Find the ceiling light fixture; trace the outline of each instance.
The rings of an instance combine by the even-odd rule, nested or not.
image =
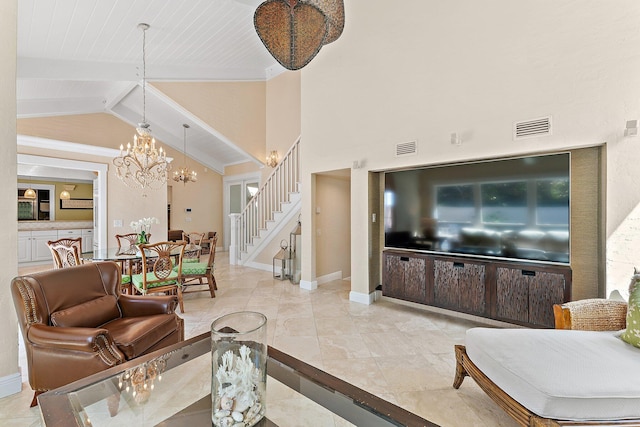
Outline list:
[[[290,70],[297,70],[307,65],[318,53],[323,45],[329,44],[339,38],[343,31],[345,18],[343,0],[267,0],[258,6],[254,14],[254,27],[260,39],[271,55],[284,67]]]
[[[149,125],[146,120],[146,31],[151,27],[147,24],[141,23],[137,25],[143,33],[142,60],[143,58],[142,79],[143,109],[142,121],[136,129],[137,135],[134,135],[133,147],[129,142],[125,152],[123,145],[120,145],[120,155],[112,160],[116,168],[116,175],[128,186],[134,188],[141,188],[145,197],[147,188],[156,189],[166,185],[167,172],[171,168],[166,158],[166,154],[161,147],[157,150],[155,139],[151,135]]]
[[[278,165],[278,154],[276,150],[272,150],[269,154],[266,159],[266,165],[273,168]]]
[[[59,196],[61,200],[69,200],[71,198],[70,194],[67,190],[63,190],[60,194],[60,196]]]
[[[26,191],[25,189],[24,195],[23,197],[27,199],[36,199],[37,197],[37,195],[35,191],[32,187],[31,182],[29,183],[29,187]]]
[[[173,176],[173,180],[177,182],[182,182],[186,185],[187,182],[197,182],[197,173],[193,170],[190,171],[187,165],[186,152],[186,134],[187,130],[190,126],[187,124],[183,124],[184,130],[184,147],[183,151],[184,165],[180,169],[175,171]]]

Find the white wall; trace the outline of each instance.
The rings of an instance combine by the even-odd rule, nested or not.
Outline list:
[[[606,225],[608,270],[607,279],[610,290],[631,274],[628,260],[640,245],[637,229],[629,224],[640,217],[635,211],[640,199],[638,167],[640,139],[623,138],[625,121],[640,117],[640,1],[624,0],[612,3],[595,0],[493,0],[489,1],[461,0],[445,2],[433,0],[408,0],[399,5],[379,0],[354,0],[345,2],[346,24],[342,37],[324,48],[302,72],[302,148],[305,191],[302,212],[303,235],[315,236],[312,208],[313,199],[313,173],[350,167],[354,160],[364,160],[365,167],[352,174],[352,291],[368,293],[367,177],[364,171],[536,152],[607,143]],[[553,116],[553,136],[513,142],[512,123],[548,115]],[[315,241],[303,238],[303,280],[314,280]],[[418,141],[418,156],[394,158],[396,143]],[[448,143],[451,132],[460,132],[464,143],[458,147]]]
[[[11,296],[10,285],[11,279],[17,275],[17,207],[14,201],[17,193],[16,130],[16,26],[17,0],[0,1],[0,37],[3,41],[0,45],[0,96],[1,101],[0,108],[0,179],[3,183],[0,189],[0,223],[4,224],[3,231],[3,243],[0,247],[0,257],[3,261],[3,267],[0,271],[0,282],[2,289],[0,293],[0,307],[2,326],[0,333],[0,397],[20,391],[22,382],[18,366],[18,330],[16,314]]]

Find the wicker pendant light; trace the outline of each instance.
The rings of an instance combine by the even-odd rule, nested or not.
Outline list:
[[[325,45],[337,40],[342,33],[344,28],[345,13],[344,12],[344,4],[343,0],[306,0],[304,1],[316,7],[324,13],[327,18],[328,32],[326,39],[324,43]]]
[[[254,15],[254,26],[259,37],[269,52],[281,65],[290,70],[297,70],[308,64],[317,54],[323,45],[336,40],[342,32],[344,25],[344,6],[342,0],[267,0],[258,7]]]

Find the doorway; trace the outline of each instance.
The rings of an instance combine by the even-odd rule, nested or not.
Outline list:
[[[224,241],[223,243],[225,250],[228,250],[231,242],[230,234],[231,224],[229,214],[237,214],[241,213],[251,199],[258,191],[260,187],[260,172],[246,174],[223,178],[224,190]]]
[[[27,176],[41,176],[51,178],[75,178],[88,180],[93,183],[93,195],[94,247],[107,248],[107,164],[81,161],[23,154],[17,154],[18,175]]]

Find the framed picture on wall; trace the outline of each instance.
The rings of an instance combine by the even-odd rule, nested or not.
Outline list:
[[[93,209],[93,199],[60,199],[60,209]]]

